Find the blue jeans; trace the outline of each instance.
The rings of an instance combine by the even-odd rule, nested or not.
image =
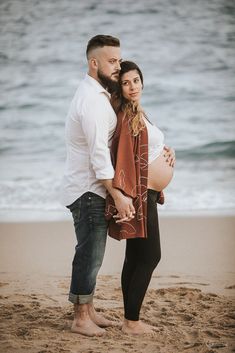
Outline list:
[[[86,192],[68,207],[72,213],[77,241],[74,258],[72,264],[72,273],[69,297],[69,301],[75,304],[83,304],[92,302],[95,288],[97,275],[103,260],[105,250],[107,235],[107,222],[104,215],[105,207],[105,199],[91,192]]]

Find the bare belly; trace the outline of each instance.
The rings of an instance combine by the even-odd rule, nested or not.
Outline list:
[[[166,162],[166,157],[164,157],[164,151],[162,151],[160,155],[148,165],[148,188],[153,190],[160,191],[164,189],[170,182],[173,176],[174,167],[169,166],[168,162]]]

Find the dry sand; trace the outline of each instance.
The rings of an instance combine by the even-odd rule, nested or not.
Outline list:
[[[154,336],[135,337],[124,335],[119,328],[108,328],[104,337],[90,338],[71,333],[70,328],[72,320],[72,305],[66,301],[70,278],[71,261],[75,243],[72,222],[0,223],[0,266],[1,270],[0,297],[0,352],[9,353],[58,353],[62,352],[83,353],[120,353],[124,352],[137,353],[200,353],[226,353],[235,352],[235,310],[234,306],[235,292],[235,262],[234,258],[235,240],[235,218],[231,216],[214,216],[192,215],[187,217],[177,216],[169,216],[161,217],[162,260],[153,277],[141,311],[141,318],[157,328]],[[95,304],[98,309],[104,316],[121,322],[123,315],[123,309],[120,285],[120,272],[125,243],[109,239],[105,259],[98,279]]]

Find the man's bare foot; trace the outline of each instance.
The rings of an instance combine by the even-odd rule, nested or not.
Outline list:
[[[88,336],[102,336],[105,332],[105,330],[99,327],[88,318],[88,320],[80,320],[74,319],[71,327],[71,331],[74,333],[77,333]]]
[[[93,305],[94,304],[89,304],[89,314],[90,318],[97,326],[105,328],[106,327],[121,327],[121,324],[115,321],[112,321],[105,318],[96,311]]]
[[[71,328],[72,333],[77,333],[88,336],[102,336],[106,331],[103,329],[97,326],[91,319],[89,315],[88,306],[88,304],[77,305],[77,303],[74,308],[75,308],[75,313],[73,322]]]
[[[154,327],[145,323],[139,320],[137,321],[126,320],[125,318],[122,328],[122,332],[123,332],[127,334],[137,335],[148,334],[153,334],[156,332]]]

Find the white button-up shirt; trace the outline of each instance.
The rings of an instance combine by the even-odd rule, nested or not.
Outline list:
[[[116,127],[117,120],[116,115],[110,103],[110,94],[100,85],[98,81],[87,74],[84,80],[80,84],[71,103],[66,122],[66,143],[67,155],[64,176],[62,182],[61,203],[66,206],[71,204],[85,192],[90,191],[99,195],[104,198],[106,194],[105,188],[100,180],[105,179],[112,179],[114,176],[114,170],[111,161],[109,146],[110,147],[112,137]]]

